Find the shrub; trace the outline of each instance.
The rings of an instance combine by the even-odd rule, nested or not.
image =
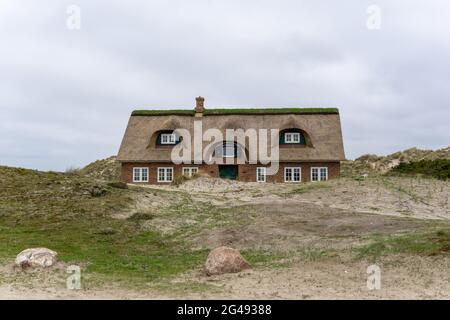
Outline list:
[[[395,167],[391,169],[389,173],[392,174],[420,175],[432,177],[442,180],[446,180],[450,178],[450,159],[439,159],[435,160],[424,160],[406,163],[402,163]]]

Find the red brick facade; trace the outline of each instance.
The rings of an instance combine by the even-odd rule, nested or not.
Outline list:
[[[175,165],[171,163],[158,163],[154,162],[150,163],[122,163],[121,180],[127,183],[133,183],[133,168],[140,167],[149,168],[149,180],[144,184],[167,184],[167,182],[157,182],[157,167],[172,167],[174,170],[174,178],[182,175],[183,167],[199,167],[199,174],[214,177],[219,177],[219,168],[217,164],[209,165],[205,164],[199,165]],[[328,179],[338,178],[340,174],[340,162],[336,161],[337,162],[284,162],[279,164],[279,169],[276,175],[267,175],[266,182],[284,182],[284,167],[301,167],[301,182],[309,182],[311,179],[311,167],[328,167]],[[268,167],[264,165],[250,164],[242,164],[238,166],[238,180],[246,182],[256,182],[256,167]]]

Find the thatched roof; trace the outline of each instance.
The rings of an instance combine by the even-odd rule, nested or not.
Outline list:
[[[162,130],[173,130],[179,128],[184,128],[189,130],[193,136],[194,121],[202,121],[203,131],[209,128],[216,128],[222,131],[224,135],[226,129],[250,128],[259,129],[282,129],[297,128],[303,130],[309,136],[312,145],[304,148],[280,148],[280,161],[339,161],[345,159],[339,113],[337,109],[331,108],[309,108],[305,109],[295,108],[286,108],[282,109],[206,109],[201,117],[195,117],[193,112],[189,110],[146,110],[135,111],[130,118],[118,155],[118,161],[126,162],[141,161],[170,161],[171,148],[155,147],[155,134]],[[204,146],[208,145],[205,141]]]

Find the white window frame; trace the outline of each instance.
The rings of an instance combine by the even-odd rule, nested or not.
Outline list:
[[[267,172],[266,167],[257,167],[256,170],[256,182],[266,182],[267,176]],[[261,175],[262,173],[263,178],[261,181],[259,178],[259,171],[262,170],[262,171]]]
[[[193,175],[198,173],[198,167],[183,167],[182,170],[183,175],[187,177],[191,178]],[[188,170],[188,174],[186,176],[185,171],[186,170]]]
[[[147,167],[133,167],[133,182],[148,182],[149,180],[149,168]],[[143,177],[143,171],[146,170],[146,180],[142,179]],[[137,177],[136,173],[136,169],[139,172]],[[137,178],[138,176],[138,180]]]
[[[172,182],[174,178],[174,168],[172,167],[158,167],[157,170],[157,182]],[[163,179],[160,179],[160,170],[164,170],[163,177]],[[170,181],[167,177],[168,177],[168,171],[171,170],[172,174],[171,173],[171,177]]]
[[[173,133],[162,133],[161,136],[161,144],[175,144],[176,142],[176,135]]]
[[[327,181],[328,179],[328,167],[311,167],[311,177],[310,177],[312,182]],[[313,180],[313,169],[316,169],[317,171],[317,180]],[[325,179],[322,179],[321,175],[321,171],[324,170],[325,170]]]
[[[301,167],[285,167],[284,170],[284,182],[293,183],[298,183],[302,181],[302,172]],[[294,181],[294,173],[295,169],[298,169],[299,171],[299,179],[298,181]],[[287,171],[290,170],[291,170],[291,180],[287,180]]]
[[[286,132],[285,135],[285,143],[300,143],[301,141],[300,137],[300,133],[298,132]],[[293,138],[296,137],[296,139]]]

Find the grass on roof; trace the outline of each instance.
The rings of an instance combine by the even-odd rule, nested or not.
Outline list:
[[[337,108],[250,108],[230,109],[226,109],[222,108],[220,109],[205,109],[204,115],[238,115],[271,114],[338,114],[339,112]],[[194,110],[179,109],[177,110],[137,110],[133,111],[132,116],[152,116],[175,115],[187,115],[191,116],[195,114]]]

